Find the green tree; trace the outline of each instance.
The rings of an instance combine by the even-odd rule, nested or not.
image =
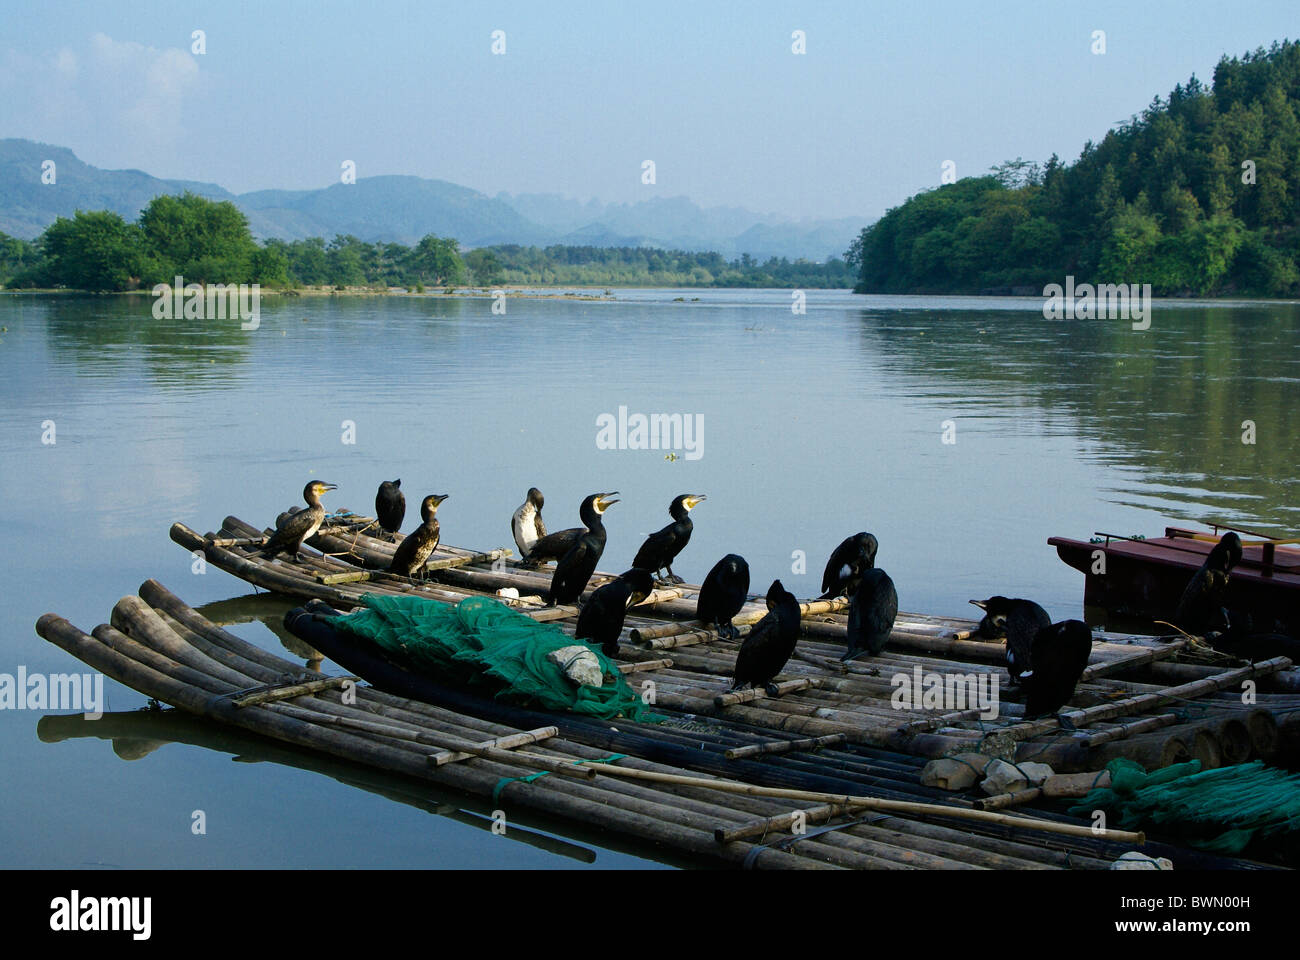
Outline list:
[[[422,238],[409,254],[407,261],[408,270],[421,282],[438,285],[460,281],[464,275],[465,265],[460,255],[458,241],[453,238],[442,238],[429,234]]]
[[[258,248],[250,233],[246,216],[231,201],[215,202],[187,191],[183,196],[160,195],[154,198],[141,214],[139,222],[148,252],[158,263],[163,271],[184,276],[187,282],[243,282],[249,279],[252,259]]]
[[[51,285],[91,291],[127,290],[138,286],[144,261],[142,235],[137,225],[126,223],[120,215],[109,211],[77,212],[72,219],[59,217],[42,235],[40,244],[47,263],[45,273]]]

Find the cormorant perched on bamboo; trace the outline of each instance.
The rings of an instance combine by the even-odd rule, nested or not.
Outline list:
[[[333,484],[320,481],[311,481],[304,487],[303,496],[308,508],[289,515],[261,548],[264,556],[271,557],[282,551],[292,553],[296,559],[300,558],[302,542],[315,534],[320,527],[325,516],[325,510],[320,501],[321,494],[338,488]]]
[[[521,559],[527,558],[536,543],[547,535],[541,512],[544,505],[544,498],[540,490],[533,486],[528,492],[525,501],[512,515],[512,533]]]
[[[610,493],[592,494],[583,500],[580,510],[580,516],[587,527],[557,564],[551,583],[549,605],[574,603],[579,600],[598,562],[606,543],[606,533],[601,516],[607,508],[619,500],[613,499],[617,491]]]
[[[696,614],[697,619],[717,627],[720,636],[736,639],[738,631],[731,622],[746,602],[750,581],[749,566],[742,556],[729,553],[712,568],[703,583],[697,599]]]
[[[844,596],[851,598],[855,595],[862,574],[873,567],[878,547],[877,539],[871,534],[864,531],[847,538],[833,551],[825,567],[822,584],[822,599]]]
[[[995,639],[1006,636],[1008,670],[1014,683],[1018,682],[1021,674],[1032,669],[1032,645],[1039,631],[1052,623],[1044,608],[1033,602],[1025,599],[994,596],[985,601],[968,601],[985,611],[976,634],[985,639]]]
[[[1191,578],[1179,602],[1174,618],[1178,626],[1192,634],[1203,636],[1211,632],[1228,630],[1230,625],[1226,607],[1227,588],[1231,571],[1242,558],[1241,537],[1230,531],[1211,549],[1202,565]]]
[[[795,650],[800,629],[800,611],[797,599],[785,589],[779,580],[774,580],[765,596],[769,613],[753,627],[737,654],[732,690],[746,686],[764,686],[770,695],[775,693],[772,682],[784,667]]]
[[[851,599],[847,622],[847,649],[841,659],[845,661],[851,660],[864,650],[873,656],[879,654],[886,644],[895,622],[898,610],[898,597],[893,581],[883,569],[873,567],[863,572],[858,588]]]
[[[406,508],[405,496],[400,489],[400,478],[393,481],[383,481],[378,488],[375,501],[376,517],[382,530],[390,535],[400,531]]]
[[[418,572],[422,572],[426,563],[439,544],[440,538],[440,526],[435,513],[440,505],[449,495],[429,495],[424,498],[421,505],[422,524],[400,542],[388,570],[411,578]]]
[[[633,566],[652,571],[657,577],[660,570],[667,570],[666,582],[681,583],[682,579],[672,573],[671,563],[690,540],[694,525],[688,514],[698,503],[708,499],[705,495],[682,494],[673,499],[669,512],[674,521],[648,537],[634,557]]]
[[[1081,675],[1088,664],[1093,641],[1092,632],[1085,622],[1077,620],[1068,620],[1047,625],[1038,631],[1032,645],[1032,669],[1025,669],[1019,677],[1024,693],[1025,717],[1029,719],[1055,713],[1071,699]]]
[[[619,650],[619,641],[627,610],[645,599],[655,588],[650,571],[634,568],[594,590],[582,609],[577,622],[575,638],[599,645],[607,656],[616,656]]]

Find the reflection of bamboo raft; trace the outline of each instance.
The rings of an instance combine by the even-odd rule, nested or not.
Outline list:
[[[103,714],[98,720],[88,720],[82,715],[46,715],[38,721],[37,734],[46,743],[89,737],[112,740],[114,752],[128,760],[145,755],[137,745],[148,745],[150,752],[169,743],[183,743],[228,753],[247,762],[273,762],[328,775],[340,782],[481,830],[492,831],[491,805],[445,793],[412,780],[308,750],[301,749],[183,712],[151,710]],[[596,861],[596,851],[528,828],[522,820],[499,836],[581,862],[590,863]]]
[[[943,678],[993,676],[1002,679],[1003,644],[971,639],[971,621],[901,613],[886,649],[877,657],[839,664],[846,627],[845,600],[811,601],[802,605],[804,638],[781,676],[784,681],[813,680],[817,683],[776,698],[733,697],[727,692],[737,647],[694,619],[695,585],[657,590],[627,616],[621,658],[632,663],[660,658],[659,649],[673,649],[673,665],[653,671],[656,705],[688,713],[720,715],[791,737],[846,736],[850,742],[935,757],[971,750],[1050,763],[1062,771],[1097,769],[1105,760],[1120,755],[1156,766],[1193,754],[1209,765],[1271,755],[1278,749],[1277,712],[1293,708],[1292,697],[1300,691],[1300,673],[1281,657],[1254,665],[1228,667],[1182,662],[1187,642],[1109,634],[1095,643],[1091,662],[1075,694],[1082,707],[1064,708],[1074,730],[1062,729],[1055,718],[1026,722],[1018,704],[1003,701],[995,720],[980,716],[988,710],[895,709],[891,699],[898,679],[916,668]],[[576,607],[542,607],[551,572],[524,568],[497,555],[441,545],[425,582],[384,573],[396,544],[361,533],[370,520],[359,516],[344,530],[338,525],[308,542],[327,555],[270,561],[250,549],[218,547],[214,541],[259,538],[263,532],[230,516],[218,534],[202,537],[180,524],[172,526],[173,539],[231,573],[260,586],[302,598],[317,598],[344,610],[358,605],[364,592],[412,593],[447,602],[512,587],[521,599],[505,601],[527,615],[573,629]],[[1215,693],[1253,679],[1261,690],[1258,707],[1234,703]],[[749,601],[735,620],[742,635],[766,612],[761,598]],[[610,578],[598,572],[589,590]],[[360,572],[370,573],[367,581],[348,580]]]

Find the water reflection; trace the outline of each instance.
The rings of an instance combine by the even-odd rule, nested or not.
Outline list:
[[[87,720],[81,715],[47,715],[40,718],[36,732],[42,742],[51,744],[78,739],[111,740],[114,753],[125,761],[137,761],[170,744],[182,744],[230,755],[237,763],[269,762],[322,774],[343,784],[492,833],[494,805],[487,801],[446,791],[421,780],[399,776],[289,745],[172,709],[147,709],[142,711],[107,713],[97,720]],[[512,810],[508,830],[499,836],[584,864],[596,863],[597,852],[587,845],[589,833],[570,824],[521,810]],[[651,856],[665,865],[686,866],[686,861],[633,845],[614,842],[604,833],[589,836],[603,848],[621,850],[641,856]],[[562,831],[570,839],[550,834]]]

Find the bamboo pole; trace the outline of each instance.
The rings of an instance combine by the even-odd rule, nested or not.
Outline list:
[[[349,677],[329,677],[302,683],[290,684],[248,694],[231,700],[235,707],[240,708],[312,694],[322,690],[339,688],[345,684],[359,682],[360,678],[348,676]]]
[[[559,732],[558,727],[551,726],[495,738],[475,744],[479,748],[492,748],[507,750],[542,741],[557,736]],[[453,750],[445,750],[429,756],[429,761],[432,765],[437,766],[469,759],[477,754]]]
[[[752,687],[750,689],[730,692],[716,695],[713,702],[717,707],[721,708],[768,698],[769,694],[764,688]],[[812,678],[803,678],[795,680],[784,681],[774,685],[775,693],[777,697],[814,687],[818,681]]]
[[[832,735],[805,739],[774,741],[728,749],[724,755],[729,760],[764,754],[776,754],[794,751],[817,750],[823,747],[842,744],[847,741],[847,736],[843,734]]]
[[[715,830],[715,839],[720,845],[754,837],[765,837],[772,833],[788,831],[798,819],[803,818],[805,823],[827,822],[835,817],[843,815],[846,808],[841,805],[830,804],[791,812],[755,821],[736,827],[726,828],[720,827]]]
[[[961,807],[952,807],[936,804],[831,794],[822,792],[757,786],[752,784],[656,772],[606,764],[586,767],[600,774],[715,790],[723,792],[825,804],[835,804],[854,809],[871,809],[918,815],[950,817],[1077,837],[1095,837],[1091,826],[1011,816]],[[523,752],[506,752],[510,756],[536,764],[539,768],[563,772],[551,758]],[[1110,839],[1142,845],[1146,842],[1143,832],[1108,830],[1104,834]]]
[[[652,660],[633,663],[623,663],[619,664],[619,671],[626,675],[637,673],[653,671],[669,668],[673,666],[674,661],[670,659],[664,658],[665,659]]]
[[[1129,715],[1151,707],[1163,706],[1180,699],[1188,699],[1233,685],[1243,680],[1265,675],[1291,666],[1291,661],[1284,657],[1277,657],[1184,684],[1106,704],[1060,713],[1076,727],[1100,720]],[[996,735],[1019,740],[1050,732],[1059,726],[1058,718],[1054,716],[1047,719],[1030,721],[997,729]]]

